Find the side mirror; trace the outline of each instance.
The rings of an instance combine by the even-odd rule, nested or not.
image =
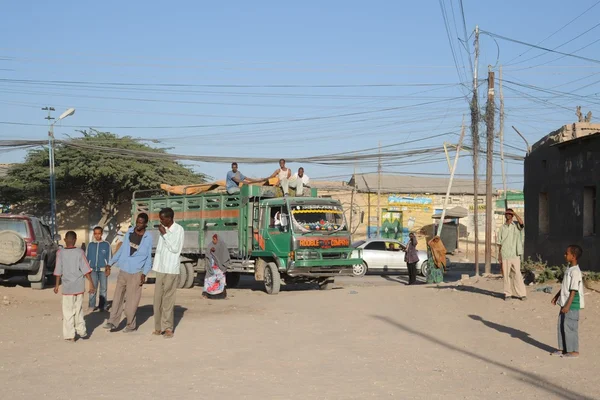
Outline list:
[[[59,241],[62,239],[60,234],[55,234],[54,237],[54,241],[58,242]]]
[[[285,214],[281,214],[280,217],[281,226],[283,227],[287,227],[288,225],[288,216]]]

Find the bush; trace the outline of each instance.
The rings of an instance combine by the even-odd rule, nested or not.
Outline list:
[[[561,283],[566,269],[567,269],[567,265],[559,266],[548,266],[546,262],[542,260],[541,256],[538,255],[537,261],[529,258],[523,262],[521,269],[524,277],[530,277],[529,280],[536,283],[544,283],[555,280]],[[535,275],[535,280],[531,277]]]
[[[600,272],[584,272],[583,275],[583,280],[585,281],[596,282],[600,281]]]

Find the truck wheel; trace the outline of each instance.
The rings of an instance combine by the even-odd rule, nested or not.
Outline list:
[[[24,240],[18,232],[6,230],[4,231],[0,231],[0,247],[2,250],[0,253],[0,264],[13,264],[19,262],[25,254],[26,250],[26,245]]]
[[[186,281],[184,287],[185,288],[189,289],[194,287],[194,283],[196,274],[192,263],[185,263],[186,269]]]
[[[229,288],[235,288],[238,286],[241,276],[242,275],[238,272],[232,272],[226,274],[226,286]]]
[[[281,284],[281,279],[276,263],[270,262],[265,266],[264,275],[264,279],[265,289],[268,294],[274,295],[279,293]]]
[[[44,260],[41,260],[40,263],[39,269],[37,274],[32,276],[33,275],[27,276],[30,281],[30,285],[32,289],[37,290],[42,290],[45,288],[46,278],[46,268],[45,264],[46,264]]]
[[[178,288],[184,288],[187,280],[187,268],[185,263],[180,263],[180,267],[179,278],[177,285]]]
[[[334,279],[332,278],[326,278],[324,279],[323,279],[318,282],[320,291],[321,290],[329,290],[333,287],[334,281]]]

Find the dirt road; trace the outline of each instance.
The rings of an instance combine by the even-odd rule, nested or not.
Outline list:
[[[549,304],[551,296],[542,292],[530,292],[527,302],[499,300],[501,281],[488,279],[471,280],[468,286],[406,286],[393,277],[344,280],[343,286],[329,291],[301,290],[285,291],[274,297],[248,287],[230,291],[230,299],[223,301],[202,301],[200,288],[178,291],[177,324],[175,337],[171,340],[153,336],[152,301],[153,285],[145,285],[139,316],[140,329],[133,333],[107,333],[100,326],[106,316],[94,312],[86,318],[91,339],[71,344],[62,341],[60,297],[50,290],[36,291],[20,287],[0,287],[0,375],[4,393],[15,399],[47,398],[52,399],[172,398],[185,399],[212,398],[243,399],[481,399],[589,399],[600,398],[598,379],[600,346],[597,339],[600,311],[600,294],[588,292],[580,326],[581,357],[577,359],[554,358],[548,355],[555,345],[557,309]]]

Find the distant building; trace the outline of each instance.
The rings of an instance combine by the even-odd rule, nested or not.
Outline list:
[[[600,183],[600,125],[586,122],[579,122],[565,126],[543,138],[535,144],[525,161],[525,182],[524,186],[525,204],[527,211],[525,221],[525,256],[534,258],[539,255],[551,265],[561,265],[565,263],[564,250],[570,244],[577,244],[583,247],[584,255],[580,264],[583,270],[600,270],[600,236],[598,230],[600,224],[598,190]]]

